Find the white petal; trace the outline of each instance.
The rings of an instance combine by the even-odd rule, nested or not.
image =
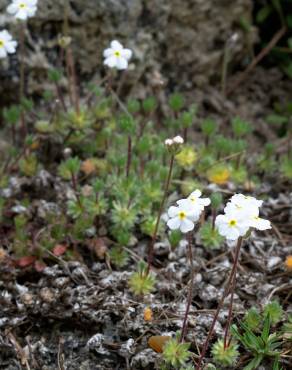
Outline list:
[[[7,54],[6,50],[2,47],[0,49],[0,59],[6,58]]]
[[[211,202],[209,198],[201,198],[199,199],[198,200],[199,204],[204,205],[202,206],[206,206],[210,205]]]
[[[107,58],[114,55],[114,50],[110,48],[108,48],[103,51],[103,55],[106,59]]]
[[[7,43],[6,42],[5,49],[6,49],[8,53],[14,53],[16,50],[17,42],[15,41],[11,41]]]
[[[127,69],[128,65],[128,63],[126,59],[122,57],[119,57],[118,56],[116,65],[117,69],[122,70],[123,70]]]
[[[115,40],[113,40],[110,45],[112,49],[114,49],[116,51],[120,51],[124,48],[123,47],[119,41]]]
[[[261,219],[263,218],[258,218],[255,224],[254,225],[255,228],[262,231],[264,230],[271,229],[271,224],[269,220]]]
[[[22,20],[26,20],[28,18],[27,13],[25,10],[20,10],[16,13],[15,17],[18,19]]]
[[[188,199],[181,199],[176,202],[178,205],[183,207],[184,206],[187,204],[191,203],[192,202]]]
[[[192,192],[189,196],[189,198],[192,197],[199,198],[202,194],[202,192],[200,190],[196,189],[196,190]]]
[[[199,219],[201,212],[199,209],[195,209],[195,207],[193,210],[189,210],[185,211],[187,218],[191,220],[193,222],[197,222]]]
[[[37,8],[35,7],[31,7],[27,9],[27,13],[29,17],[33,17],[35,14],[37,10]]]
[[[132,56],[132,50],[128,49],[124,48],[126,49],[121,50],[121,56],[127,60],[129,60]]]
[[[224,215],[219,215],[216,217],[215,224],[218,227],[223,224],[227,224],[228,221],[226,216]]]
[[[181,222],[179,218],[178,217],[174,217],[174,218],[168,220],[167,225],[171,230],[175,230],[180,228]]]
[[[243,236],[244,235],[240,235],[239,230],[235,228],[230,228],[230,230],[229,230],[227,235],[226,236],[227,239],[231,240],[235,240],[239,238],[239,236]]]
[[[242,236],[246,235],[246,234],[249,229],[250,227],[251,226],[247,223],[243,224],[238,224],[237,227],[238,231],[241,237]]]
[[[12,15],[16,13],[17,13],[18,9],[18,6],[15,4],[14,3],[10,4],[7,8],[7,12]]]
[[[4,43],[12,40],[12,36],[11,35],[7,30],[4,30],[0,32],[0,37],[4,42]]]
[[[26,0],[27,4],[31,6],[35,6],[36,7],[38,0]]]
[[[186,233],[194,229],[194,223],[188,219],[187,218],[181,221],[181,223],[180,228],[181,232]]]
[[[220,233],[221,234],[227,235],[225,234],[228,233],[229,229],[230,228],[228,224],[224,223],[223,223],[219,225],[215,225],[218,230]]]
[[[117,58],[115,56],[111,56],[111,57],[105,59],[104,64],[111,68],[112,68],[116,67],[117,63]]]
[[[174,217],[178,215],[179,211],[179,207],[172,206],[168,209],[168,213],[169,217]]]

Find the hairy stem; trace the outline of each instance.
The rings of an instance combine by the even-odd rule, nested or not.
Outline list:
[[[186,126],[183,131],[183,137],[185,144],[187,142],[188,134],[188,129]]]
[[[228,342],[228,339],[229,329],[231,325],[233,308],[234,294],[236,283],[236,271],[234,275],[233,281],[231,286],[231,290],[230,294],[231,294],[230,298],[230,302],[227,321],[224,336],[224,349],[226,349],[228,345],[227,340]]]
[[[237,243],[235,251],[235,254],[233,266],[225,289],[222,296],[215,313],[214,316],[208,335],[204,343],[202,351],[197,364],[196,370],[201,370],[202,368],[202,362],[205,356],[208,346],[213,334],[216,322],[217,322],[218,316],[222,308],[225,299],[228,294],[229,294],[232,283],[233,283],[234,277],[237,271],[239,256],[243,238],[239,236]]]
[[[149,273],[150,269],[153,259],[154,245],[156,241],[157,235],[158,230],[161,217],[164,206],[167,196],[171,179],[173,169],[174,159],[174,155],[172,154],[171,156],[168,175],[166,180],[164,189],[164,193],[160,206],[158,213],[154,231],[152,237],[149,247],[148,252],[148,259],[147,274]]]
[[[25,64],[24,60],[25,52],[25,27],[23,22],[21,22],[20,25],[19,30],[20,50],[20,74],[19,95],[19,101],[21,105],[24,96],[25,74]],[[22,109],[21,110],[20,117],[22,133],[23,137],[25,138],[27,131],[24,113]]]
[[[67,54],[66,53],[67,70],[69,75],[68,77],[71,82],[70,83],[71,94],[72,94],[71,98],[75,107],[75,111],[79,116],[80,111],[80,107],[79,94],[77,84],[77,80],[75,66],[72,50],[71,49],[69,45],[66,50]]]
[[[183,342],[187,332],[187,327],[188,322],[187,322],[191,304],[193,293],[194,272],[193,258],[192,249],[192,234],[191,232],[187,234],[188,244],[189,259],[191,272],[190,281],[189,291],[188,293],[187,304],[183,322],[180,340],[180,342]]]
[[[127,179],[129,176],[131,164],[132,156],[132,142],[130,134],[128,137],[128,142],[127,157],[126,174]]]
[[[212,229],[214,232],[215,228],[215,224],[217,213],[217,212],[216,208],[212,208]]]
[[[78,192],[77,185],[77,180],[75,174],[72,173],[71,175],[72,185],[73,188],[77,199],[77,201],[81,209],[83,208],[80,197]]]

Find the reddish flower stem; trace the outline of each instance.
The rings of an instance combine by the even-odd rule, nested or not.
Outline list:
[[[127,179],[129,176],[131,164],[132,158],[132,140],[130,134],[128,137],[128,142],[127,157],[126,174]]]
[[[25,27],[23,22],[20,22],[19,34],[20,46],[20,74],[19,95],[19,101],[22,105],[22,101],[24,96],[25,74],[25,60],[24,62],[25,54]],[[27,131],[25,119],[25,116],[23,110],[21,109],[20,117],[22,133],[24,139],[26,137]]]
[[[236,271],[234,277],[232,284],[231,289],[230,295],[231,293],[230,299],[230,303],[229,308],[228,317],[225,330],[224,337],[224,348],[225,350],[228,346],[228,342],[227,344],[228,339],[229,329],[231,325],[233,308],[234,294],[236,283]]]
[[[193,293],[194,272],[193,258],[192,249],[192,234],[191,232],[187,234],[188,244],[188,248],[190,267],[191,272],[190,275],[190,283],[187,301],[187,304],[183,322],[180,340],[180,342],[183,342],[185,337],[187,333],[188,323],[188,317],[190,309]]]
[[[202,362],[204,358],[207,351],[210,340],[211,340],[218,317],[223,305],[225,299],[229,293],[235,276],[237,271],[239,256],[243,238],[239,237],[236,245],[234,261],[232,269],[225,289],[223,293],[222,297],[219,303],[216,311],[207,337],[204,343],[197,365],[196,370],[201,370],[202,368]]]
[[[172,175],[174,160],[174,155],[172,154],[171,156],[168,175],[165,183],[164,192],[163,198],[160,205],[154,231],[152,237],[148,250],[148,259],[147,274],[149,273],[150,269],[153,259],[154,249],[154,245],[156,241],[157,235],[158,230],[161,217],[164,206],[167,196],[171,179]]]

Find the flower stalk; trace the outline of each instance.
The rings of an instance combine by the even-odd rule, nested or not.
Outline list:
[[[23,22],[20,22],[19,31],[20,54],[20,72],[19,81],[19,101],[21,105],[23,100],[24,95],[25,75],[25,60],[24,62],[25,56],[25,27]],[[26,135],[27,131],[24,113],[22,109],[21,110],[20,117],[22,133],[24,138]]]
[[[127,157],[126,174],[127,179],[129,176],[131,166],[132,154],[132,140],[130,135],[128,135],[128,140]]]
[[[164,189],[164,193],[159,209],[153,234],[152,235],[151,241],[148,250],[148,257],[147,274],[149,273],[152,262],[153,261],[154,247],[155,242],[156,242],[159,225],[162,213],[167,196],[169,188],[173,170],[174,161],[175,155],[171,153],[171,157],[169,167],[168,175],[165,184]]]
[[[180,340],[180,342],[183,342],[185,337],[187,333],[188,323],[188,317],[190,309],[193,293],[194,273],[193,255],[192,252],[192,240],[193,242],[192,234],[190,231],[187,235],[188,245],[188,251],[190,267],[190,283],[187,301],[187,304],[183,322]]]
[[[213,319],[208,335],[204,343],[202,351],[197,364],[196,370],[201,370],[202,368],[202,362],[205,356],[210,340],[211,340],[218,317],[224,303],[226,297],[227,297],[234,282],[234,278],[236,274],[237,271],[240,252],[241,247],[243,238],[239,237],[237,241],[237,246],[236,244],[235,252],[234,263],[225,289],[222,296],[215,313]]]

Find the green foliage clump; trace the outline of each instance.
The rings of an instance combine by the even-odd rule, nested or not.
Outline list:
[[[259,311],[256,307],[251,307],[247,312],[244,317],[244,323],[252,330],[253,330],[257,329],[262,321],[262,319],[261,315]]]
[[[191,352],[189,351],[190,343],[181,343],[179,340],[179,335],[175,338],[169,339],[165,344],[163,348],[163,358],[166,363],[176,368],[183,366],[186,366],[186,363],[191,356]]]
[[[66,180],[70,180],[72,179],[72,175],[76,175],[75,176],[79,173],[81,165],[81,163],[80,159],[76,157],[71,157],[73,158],[69,158],[61,163],[58,169],[58,172],[61,177]]]
[[[244,346],[247,351],[251,352],[253,357],[249,363],[244,369],[249,370],[257,369],[258,367],[265,358],[272,358],[274,365],[273,369],[278,369],[280,352],[278,349],[282,344],[280,334],[276,332],[271,334],[271,327],[279,318],[279,312],[282,316],[282,308],[273,302],[272,304],[267,304],[264,308],[262,315],[260,315],[262,326],[258,327],[257,322],[258,317],[254,310],[252,313],[247,314],[244,321],[240,323],[240,329],[235,325],[231,326],[231,331],[234,337]],[[270,313],[274,316],[272,320],[270,314]]]
[[[243,120],[239,117],[235,117],[232,121],[232,127],[235,137],[240,138],[244,137],[252,131],[252,126],[247,122]]]
[[[274,325],[278,323],[282,319],[283,315],[283,309],[281,305],[280,305],[278,301],[274,301],[267,303],[264,308],[263,314],[265,317],[269,316],[271,324],[272,325]]]
[[[284,158],[280,166],[280,169],[284,177],[290,180],[292,179],[292,159],[291,159],[287,157],[285,158]]]
[[[178,112],[183,109],[184,105],[184,98],[182,94],[178,93],[174,93],[170,96],[169,100],[169,104],[171,108],[174,112]]]
[[[168,235],[168,239],[172,250],[176,248],[179,244],[182,238],[182,232],[181,234],[180,230],[171,230]]]
[[[212,356],[214,361],[220,365],[225,366],[233,366],[236,364],[238,356],[239,356],[238,348],[238,344],[234,342],[229,343],[226,347],[225,349],[224,345],[224,341],[223,339],[219,339],[212,347]]]
[[[152,291],[154,290],[154,285],[155,287],[156,280],[152,273],[147,271],[147,266],[144,261],[142,261],[138,263],[138,271],[132,274],[129,281],[129,286],[132,292],[136,295],[144,295],[148,294]]]
[[[201,227],[199,231],[200,237],[204,246],[204,247],[214,249],[220,248],[220,247],[224,241],[224,239],[219,233],[217,229],[218,228],[213,227],[211,222],[205,222]]]
[[[291,313],[288,317],[288,321],[287,322],[283,324],[282,331],[283,337],[285,340],[292,341],[292,315]]]
[[[129,256],[125,249],[120,246],[116,246],[112,248],[111,249],[109,253],[110,261],[116,266],[120,268],[125,267],[123,266],[127,265],[129,258]]]

